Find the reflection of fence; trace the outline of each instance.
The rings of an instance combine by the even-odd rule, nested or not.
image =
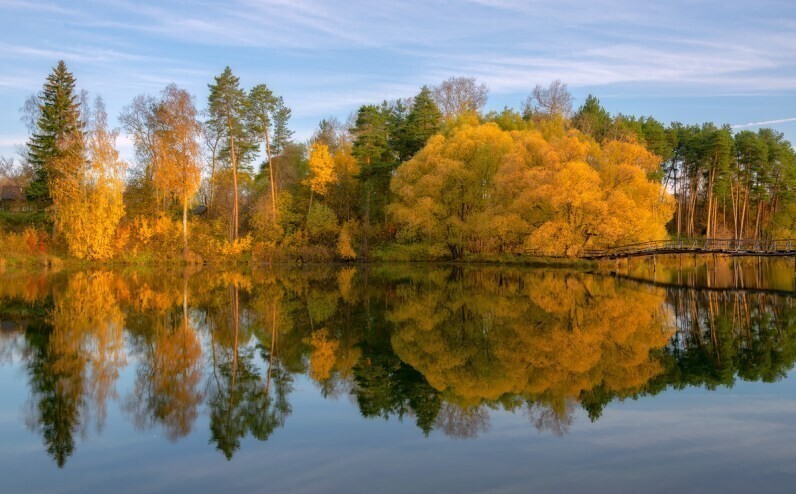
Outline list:
[[[611,259],[662,254],[682,254],[691,253],[722,254],[748,256],[796,255],[796,239],[756,240],[730,239],[682,239],[678,240],[662,240],[621,246],[597,250],[589,250],[584,253],[583,257],[587,259]]]
[[[795,294],[793,290],[778,288],[773,288],[762,286],[749,286],[742,283],[736,278],[732,278],[732,284],[725,286],[713,286],[701,284],[695,284],[693,280],[663,281],[655,279],[649,279],[639,276],[635,276],[628,274],[612,273],[612,277],[641,285],[647,285],[666,289],[675,290],[703,292],[715,292],[727,294],[731,293],[748,295],[755,294],[766,294],[792,297]]]

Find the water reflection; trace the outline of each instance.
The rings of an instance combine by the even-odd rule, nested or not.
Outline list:
[[[60,468],[75,450],[77,438],[102,433],[110,403],[115,403],[138,431],[157,431],[173,442],[194,433],[201,417],[207,417],[211,445],[230,460],[247,436],[262,441],[289,423],[296,380],[309,380],[326,399],[350,398],[364,417],[412,421],[425,436],[435,431],[459,438],[473,438],[490,430],[490,411],[498,409],[527,415],[530,426],[559,435],[566,434],[579,407],[594,421],[611,401],[653,395],[670,388],[732,386],[736,379],[770,381],[783,378],[796,359],[795,317],[790,295],[744,290],[721,291],[656,285],[587,274],[513,269],[430,266],[371,266],[243,273],[195,272],[122,272],[98,271],[41,275],[6,273],[0,290],[1,362],[23,368],[29,385],[28,403],[22,404],[26,425],[40,436],[49,455]],[[118,391],[119,375],[129,368],[133,383]]]

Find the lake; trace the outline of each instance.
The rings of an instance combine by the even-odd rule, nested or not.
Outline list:
[[[549,269],[421,264],[326,266],[241,272],[169,269],[38,272],[5,271],[0,278],[0,493],[390,492],[792,492],[796,483],[796,318],[793,261],[709,261],[692,265],[652,266],[638,262],[618,269],[618,275]]]

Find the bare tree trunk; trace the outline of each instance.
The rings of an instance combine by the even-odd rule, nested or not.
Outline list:
[[[187,221],[188,215],[188,199],[184,194],[183,201],[183,217],[182,221],[183,225],[183,242],[184,254],[188,255],[187,254],[188,250],[188,239],[187,241],[188,229]]]
[[[274,163],[271,154],[270,137],[267,131],[265,133],[266,152],[269,165],[269,173],[271,192],[272,213],[275,221],[277,216],[276,199],[277,192],[276,187],[275,176]]]
[[[712,228],[716,229],[712,221],[713,207],[713,187],[715,176],[715,170],[711,170],[709,174],[709,180],[707,192],[707,201],[708,205],[707,212],[706,237],[711,238],[712,236]]]
[[[208,216],[211,216],[214,201],[215,181],[216,164],[217,156],[217,148],[219,139],[217,138],[214,144],[212,149],[211,162],[211,167],[209,183],[208,199],[207,210]]]
[[[236,162],[234,137],[230,137],[230,155],[232,164],[233,180],[233,222],[231,240],[235,241],[238,237],[239,229],[239,216],[238,193],[237,160]]]
[[[313,198],[314,192],[312,188],[310,190],[310,196],[308,212],[307,217],[307,222],[308,220],[310,215],[313,201]]]
[[[747,190],[746,192],[741,206],[740,229],[741,236],[745,236],[745,221],[747,217],[748,203],[749,194]]]
[[[681,208],[682,194],[678,188],[679,184],[678,179],[678,170],[676,166],[676,161],[673,165],[674,171],[674,190],[677,197],[677,215],[676,219],[677,229],[677,236],[679,240],[681,237]]]
[[[755,228],[755,234],[754,238],[757,240],[761,238],[760,231],[760,224],[762,212],[762,208],[763,204],[761,200],[758,204],[756,219]]]

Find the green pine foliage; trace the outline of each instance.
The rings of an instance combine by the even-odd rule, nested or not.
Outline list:
[[[59,61],[45,83],[39,99],[39,117],[36,123],[36,130],[30,137],[27,147],[27,158],[34,171],[34,176],[29,185],[26,192],[28,199],[45,206],[51,202],[49,183],[55,161],[63,157],[68,143],[73,141],[70,137],[77,132],[83,132],[83,124],[80,118],[80,105],[75,90],[75,79],[63,61]]]

